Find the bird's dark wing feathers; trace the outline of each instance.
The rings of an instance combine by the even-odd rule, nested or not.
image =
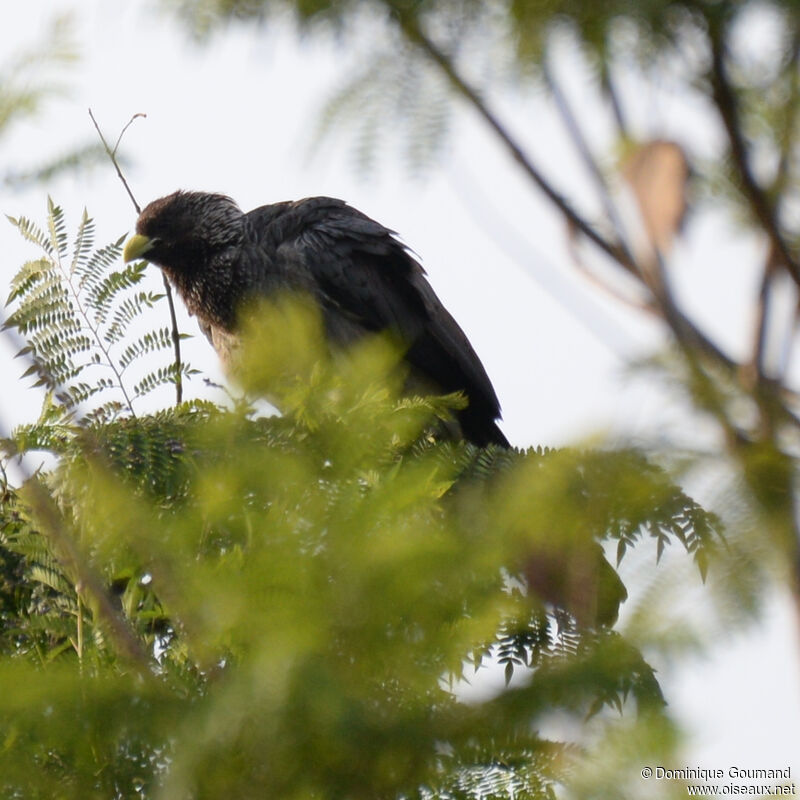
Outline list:
[[[424,276],[424,270],[391,231],[340,200],[321,197],[257,208],[247,215],[251,237],[255,237],[260,256],[266,254],[273,269],[295,288],[313,292],[322,307],[330,335],[344,342],[360,332],[388,329],[398,334],[408,346],[407,359],[412,366],[445,392],[464,390],[469,397],[469,407],[458,415],[465,435],[477,444],[507,443],[494,421],[500,414],[499,403],[488,376],[463,331],[439,301]]]

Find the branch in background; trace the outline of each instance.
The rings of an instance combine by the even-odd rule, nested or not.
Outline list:
[[[536,185],[561,212],[572,226],[576,228],[600,249],[624,267],[632,271],[636,268],[623,249],[617,244],[608,241],[574,210],[568,202],[545,178],[478,94],[459,74],[450,60],[421,30],[417,19],[411,14],[404,14],[397,17],[402,30],[410,41],[420,47],[441,69],[455,88],[472,106],[489,125],[505,145],[515,160]]]
[[[418,20],[411,14],[397,15],[398,22],[407,38],[422,49],[444,73],[454,88],[479,114],[492,129],[524,171],[566,218],[572,229],[578,231],[627,271],[641,279],[644,273],[621,246],[608,241],[583,219],[541,174],[510,134],[473,88],[462,78],[451,61],[420,29]],[[727,356],[682,313],[663,283],[659,286],[648,286],[659,305],[662,316],[683,348],[696,348],[726,368],[732,370],[738,365]]]
[[[666,321],[684,351],[694,348],[709,355],[730,369],[736,365],[682,313],[675,302],[668,281],[658,242],[652,240],[653,254],[643,265],[632,255],[625,244],[624,229],[605,180],[565,96],[545,61],[544,67],[545,79],[551,91],[558,110],[573,141],[575,148],[596,185],[609,220],[616,230],[625,258],[617,258],[618,263],[630,271],[649,290],[657,305],[648,304],[645,308],[651,311],[658,309],[662,318]],[[618,98],[614,95],[615,111],[621,125],[622,111]],[[573,254],[577,256],[577,250],[573,247]]]
[[[612,78],[610,65],[606,59],[602,59],[601,64],[601,85],[609,101],[617,127],[618,135],[623,139],[628,138],[628,129],[623,110]]]
[[[41,530],[50,541],[59,560],[75,580],[75,588],[79,598],[83,596],[85,605],[95,608],[98,621],[110,636],[120,654],[142,674],[150,673],[150,660],[146,651],[135,634],[115,607],[100,577],[82,556],[67,525],[49,493],[36,475],[25,475],[26,499],[41,526]]]
[[[626,242],[624,228],[605,179],[574,115],[565,94],[562,90],[549,65],[547,55],[543,60],[543,69],[545,81],[550,90],[559,113],[578,153],[582,160],[586,169],[596,186],[597,192],[609,221],[614,228],[618,240],[627,260],[633,263],[634,259]]]
[[[766,344],[767,324],[770,307],[770,289],[776,266],[774,249],[770,248],[764,266],[756,309],[756,321],[752,351],[751,363],[747,372],[747,379],[753,386],[763,381],[766,377],[764,366],[766,354]]]
[[[182,378],[182,365],[180,345],[180,333],[178,327],[174,301],[171,286],[162,271],[162,278],[168,303],[171,323],[171,334],[175,363],[176,406],[181,404],[183,395]],[[113,149],[109,147],[93,114],[92,109],[87,110],[104,148],[133,204],[137,214],[141,214],[141,208],[135,198],[122,172],[116,156],[117,150],[126,131],[137,118],[145,118],[146,114],[140,113],[135,114],[123,128],[118,137]]]
[[[770,240],[776,255],[797,284],[800,286],[800,266],[791,254],[789,247],[780,232],[775,213],[766,194],[759,185],[751,169],[743,134],[736,96],[730,82],[725,64],[724,42],[720,31],[712,28],[708,33],[711,52],[711,80],[712,96],[722,119],[729,141],[733,161],[739,173],[743,192],[754,214]]]
[[[567,250],[576,267],[584,278],[617,302],[639,312],[647,313],[652,316],[660,316],[660,311],[654,304],[644,299],[640,300],[625,294],[614,286],[610,282],[593,271],[584,261],[579,250],[579,234],[577,230],[568,225],[567,234]]]
[[[796,31],[792,41],[787,69],[790,81],[789,96],[784,105],[788,109],[786,126],[782,133],[780,143],[780,157],[773,187],[773,191],[776,196],[785,189],[792,177],[791,170],[793,147],[797,131],[798,116],[796,112],[800,98],[800,72],[798,68],[800,61],[800,32]]]
[[[776,213],[766,193],[759,185],[751,169],[735,92],[730,82],[725,63],[725,47],[723,31],[717,26],[710,26],[708,32],[711,54],[711,94],[722,119],[728,138],[733,161],[738,171],[744,196],[770,242],[770,252],[765,270],[763,291],[759,311],[763,316],[759,326],[767,327],[767,300],[772,273],[777,265],[784,267],[796,284],[800,287],[800,266],[793,256],[779,229]],[[792,419],[797,425],[797,419],[785,405],[781,395],[783,387],[780,381],[765,380],[762,364],[755,376],[758,381],[752,395],[759,409],[761,442],[781,453],[776,440],[776,419]],[[790,586],[799,621],[800,617],[800,529],[794,497],[794,470],[787,470],[787,475],[777,490],[782,492],[786,499],[780,518],[787,531],[786,542],[791,541],[791,577]],[[746,476],[747,472],[744,446],[733,452],[739,454]],[[753,485],[753,491],[772,489],[774,493],[777,488]],[[763,351],[763,339],[757,347]],[[763,360],[763,352],[756,354]],[[761,330],[756,336],[763,337]]]

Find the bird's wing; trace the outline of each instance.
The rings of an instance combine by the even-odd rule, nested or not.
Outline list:
[[[486,372],[464,333],[439,300],[425,278],[424,270],[395,237],[393,232],[339,200],[328,198],[312,198],[301,201],[257,209],[248,216],[260,246],[271,251],[274,270],[285,275],[292,288],[309,288],[322,306],[330,336],[346,341],[349,332],[390,330],[398,334],[408,346],[407,361],[444,392],[465,391],[471,405],[462,415],[462,422],[479,428],[485,424],[491,430],[484,437],[479,431],[469,438],[500,442],[503,438],[493,421],[500,415],[498,400]]]

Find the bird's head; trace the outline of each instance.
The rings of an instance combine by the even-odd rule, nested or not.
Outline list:
[[[241,243],[244,233],[244,216],[238,205],[229,197],[217,194],[179,191],[153,201],[141,212],[136,225],[136,234],[127,241],[123,254],[124,262],[145,259],[173,273],[185,273],[199,270],[216,254]]]

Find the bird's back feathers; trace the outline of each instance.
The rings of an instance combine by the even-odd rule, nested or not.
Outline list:
[[[424,270],[391,231],[340,200],[320,197],[259,208],[247,214],[245,256],[261,260],[266,250],[274,271],[283,276],[291,275],[298,284],[295,288],[310,291],[321,306],[329,336],[343,344],[364,331],[393,330],[407,346],[408,363],[434,386],[446,392],[465,391],[470,405],[458,414],[465,436],[478,444],[509,444],[494,421],[500,414],[499,402],[486,371],[464,333],[437,297],[426,278]],[[265,274],[266,285],[274,281],[274,275]]]

